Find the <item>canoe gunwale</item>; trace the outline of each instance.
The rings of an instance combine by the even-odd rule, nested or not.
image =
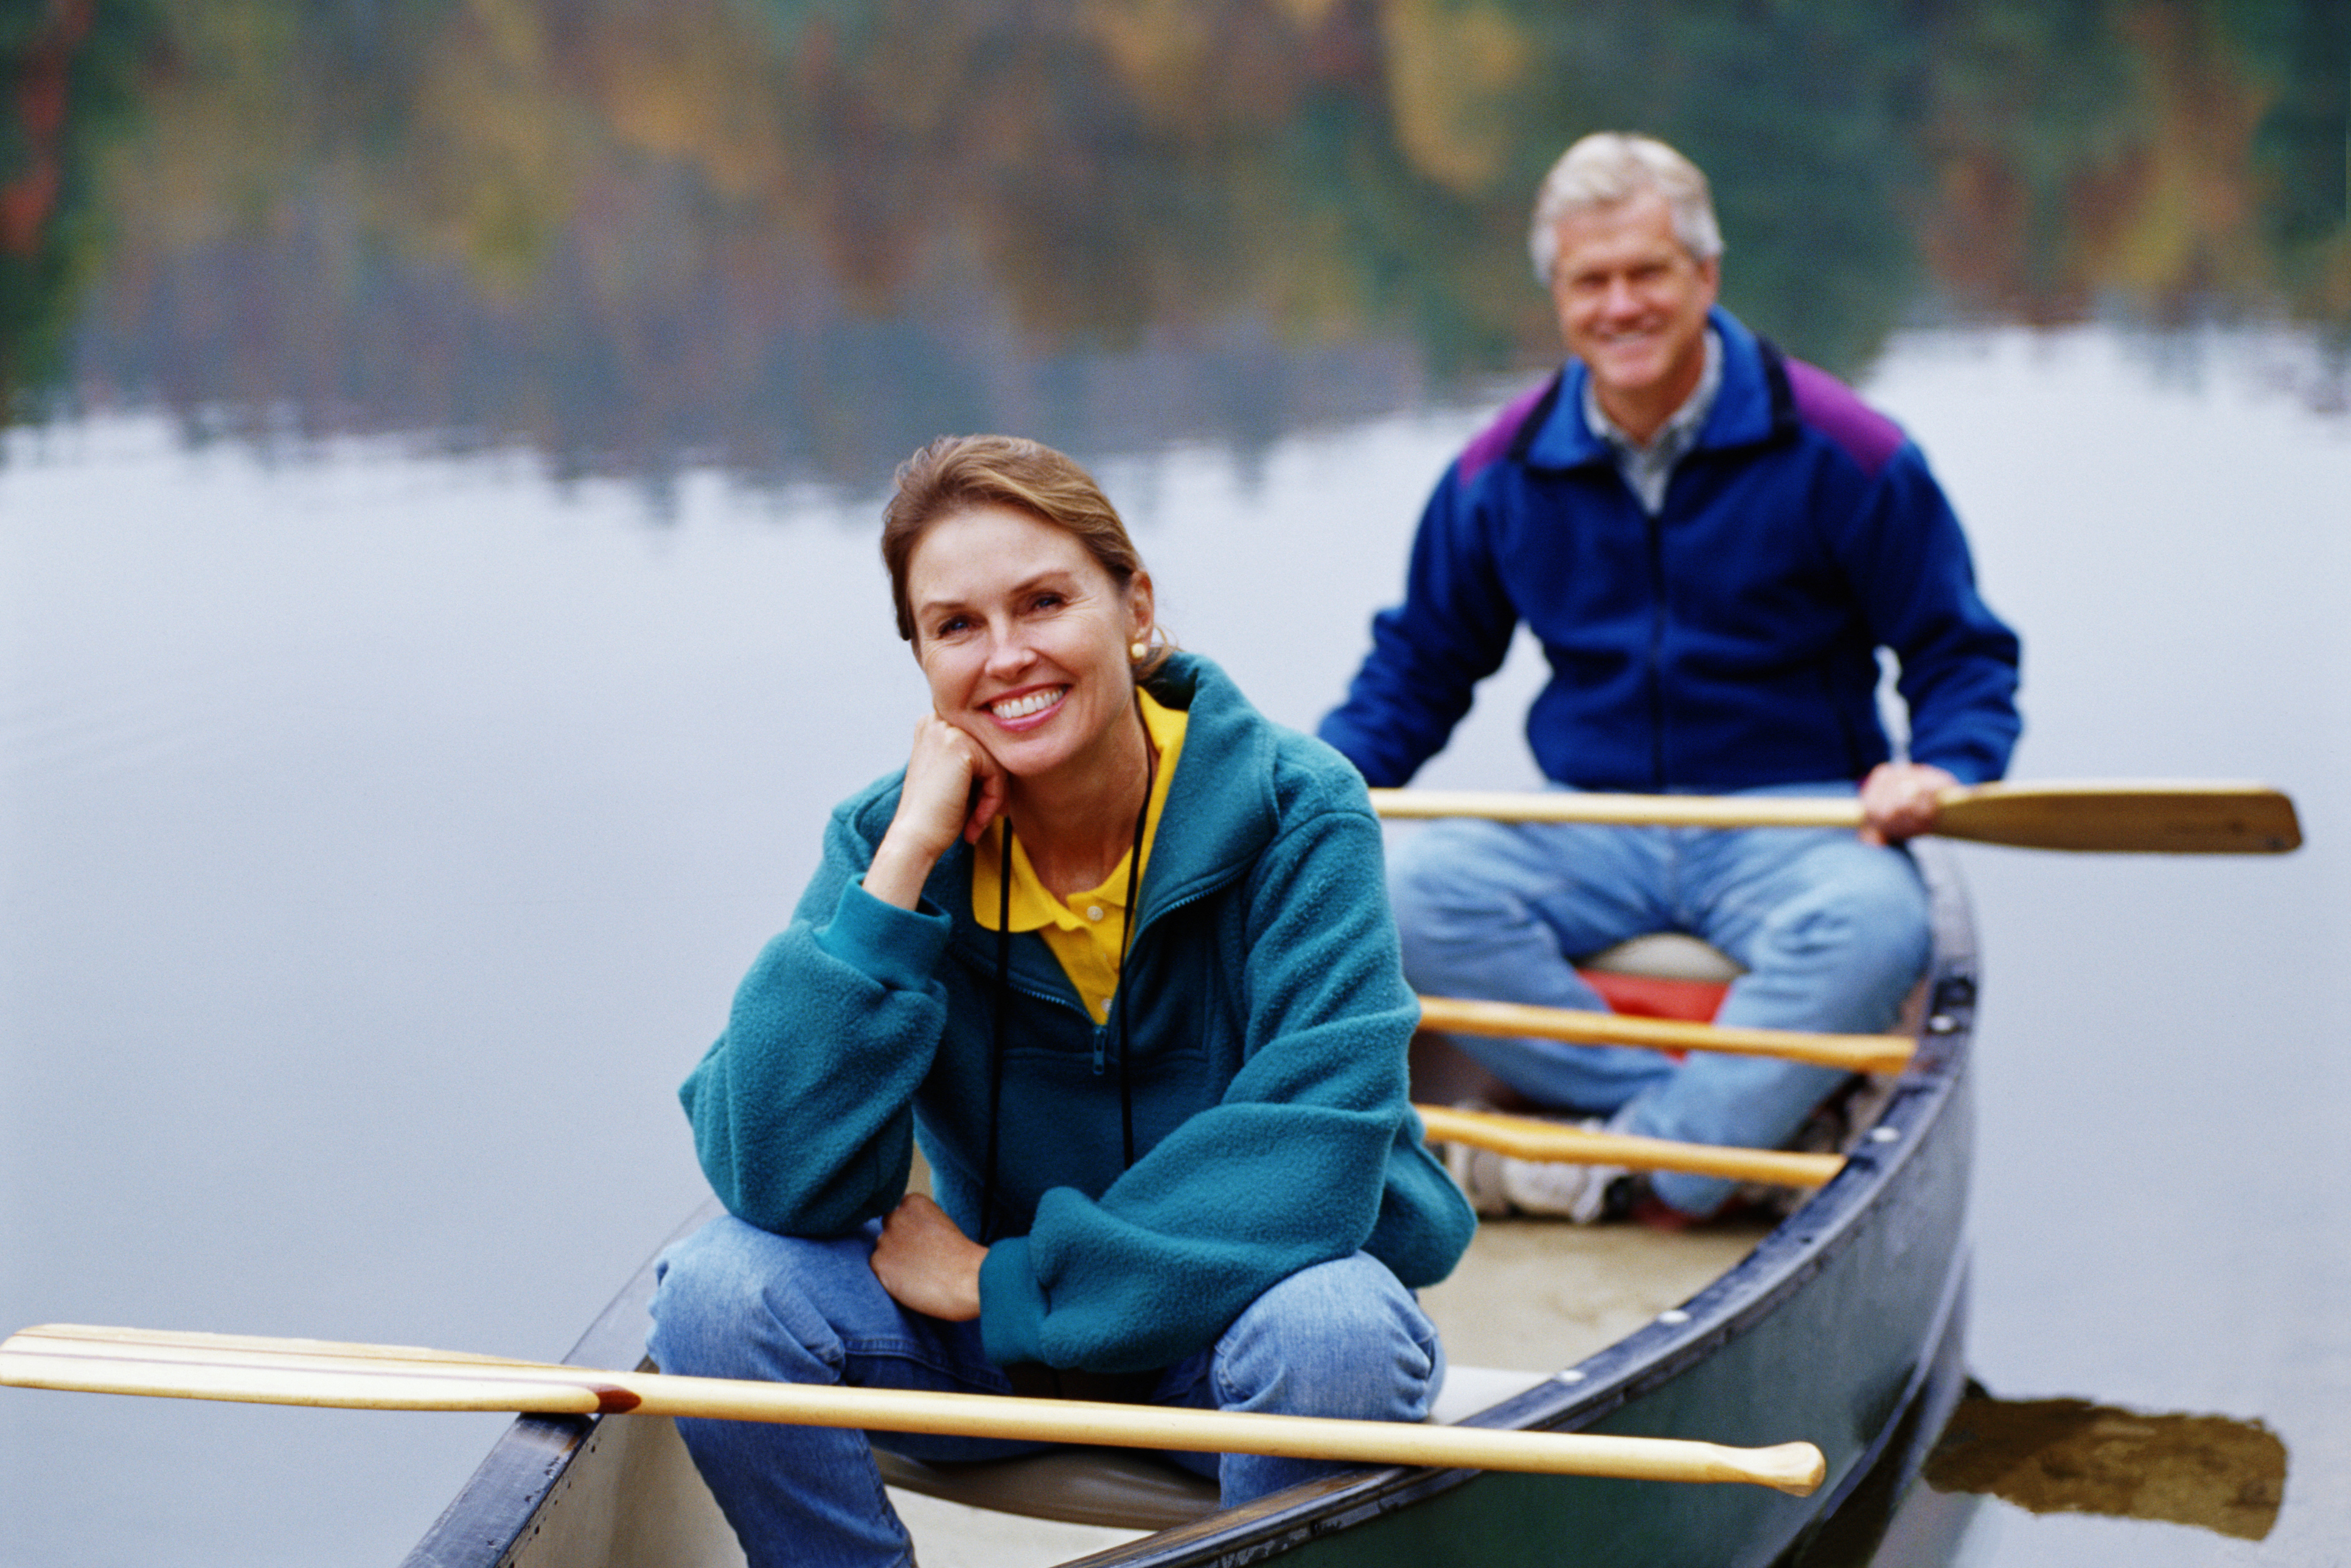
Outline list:
[[[1766,1236],[1746,1257],[1681,1305],[1687,1322],[1654,1320],[1574,1364],[1577,1381],[1551,1380],[1468,1418],[1463,1425],[1582,1431],[1663,1388],[1765,1323],[1865,1236],[1883,1204],[1928,1147],[1963,1082],[1974,1028],[1977,971],[1973,925],[1948,846],[1914,845],[1933,899],[1934,948],[1919,1048],[1872,1129],[1895,1129],[1891,1142],[1863,1137],[1838,1175]],[[1207,1516],[1070,1563],[1066,1568],[1176,1568],[1179,1564],[1254,1562],[1437,1498],[1480,1479],[1482,1471],[1384,1469],[1353,1471]],[[522,1416],[496,1447],[404,1563],[402,1568],[492,1568],[524,1539],[606,1416]],[[1964,1294],[1965,1246],[1948,1257],[1935,1307],[1897,1399],[1858,1450],[1833,1467],[1797,1538],[1810,1534],[1861,1483],[1929,1389]],[[651,1263],[637,1271],[564,1358],[569,1364],[607,1367],[644,1365],[643,1339],[653,1283]],[[683,1238],[720,1211],[715,1198],[702,1206],[669,1239]]]
[[[492,1568],[527,1536],[543,1504],[565,1484],[572,1462],[587,1450],[600,1425],[616,1416],[519,1415],[403,1563],[402,1568]],[[606,1369],[651,1367],[643,1346],[654,1280],[651,1260],[636,1270],[562,1359],[564,1364]],[[722,1212],[716,1197],[706,1200],[661,1244],[654,1256]]]

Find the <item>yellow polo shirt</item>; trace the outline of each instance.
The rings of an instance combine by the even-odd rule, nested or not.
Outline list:
[[[1044,887],[1029,862],[1024,845],[1016,834],[1013,844],[1013,876],[1009,903],[1011,930],[1036,931],[1056,956],[1096,1024],[1106,1023],[1110,1000],[1115,990],[1126,928],[1129,851],[1099,886],[1063,902]],[[1158,759],[1144,817],[1142,851],[1145,869],[1189,718],[1185,711],[1165,707],[1145,692],[1140,695],[1141,711]],[[990,831],[976,847],[972,883],[973,914],[982,928],[995,931],[999,903],[998,834]]]

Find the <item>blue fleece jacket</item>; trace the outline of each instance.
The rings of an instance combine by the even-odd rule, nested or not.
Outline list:
[[[1660,515],[1647,516],[1583,416],[1586,370],[1577,362],[1511,405],[1452,463],[1423,513],[1402,603],[1374,618],[1373,651],[1320,733],[1378,785],[1402,785],[1441,747],[1523,620],[1541,642],[1552,675],[1528,715],[1528,739],[1546,776],[1583,789],[1613,790],[1728,789],[1858,778],[1891,754],[1875,702],[1879,646],[1895,652],[1910,723],[1909,757],[1975,783],[2001,777],[2017,736],[2018,640],[1980,601],[1961,528],[1915,444],[1824,371],[1785,357],[1719,308],[1711,318],[1725,348],[1721,390],[1694,447],[1675,470]]]
[[[1148,866],[1125,976],[1137,1160],[1123,1169],[1117,1038],[1093,1024],[1058,963],[1033,932],[1012,938],[998,1154],[998,1216],[981,1277],[983,1341],[990,1359],[1112,1373],[1163,1366],[1209,1345],[1250,1301],[1297,1270],[1366,1249],[1413,1287],[1443,1278],[1467,1246],[1475,1218],[1430,1154],[1406,1096],[1405,1051],[1418,1009],[1403,978],[1384,887],[1379,830],[1356,771],[1318,742],[1265,721],[1212,663],[1177,654],[1151,684],[1154,695],[1191,716]],[[971,852],[960,844],[941,858],[913,912],[876,900],[859,885],[900,798],[901,773],[850,799],[831,818],[822,861],[789,928],[767,946],[737,994],[727,1028],[681,1090],[705,1174],[732,1213],[780,1234],[834,1236],[888,1211],[904,1193],[918,1136],[944,1208],[977,1236],[988,1142],[989,1063],[997,937],[971,918]]]

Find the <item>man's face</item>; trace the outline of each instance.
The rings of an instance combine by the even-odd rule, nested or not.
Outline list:
[[[1648,190],[1613,205],[1574,213],[1560,222],[1552,289],[1565,345],[1590,370],[1603,405],[1615,417],[1620,407],[1644,409],[1663,401],[1656,412],[1661,420],[1694,388],[1704,364],[1703,335],[1706,317],[1718,294],[1719,261],[1697,262],[1674,235],[1669,204],[1662,194]]]

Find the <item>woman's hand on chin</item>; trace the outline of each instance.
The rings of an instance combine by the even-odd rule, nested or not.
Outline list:
[[[862,883],[868,892],[887,902],[910,910],[917,905],[924,884],[939,857],[960,837],[973,842],[1004,808],[1007,777],[981,745],[963,730],[932,714],[918,724],[896,813]]]
[[[980,1314],[979,1270],[987,1250],[969,1239],[929,1197],[917,1193],[907,1194],[886,1219],[870,1261],[874,1274],[893,1299],[908,1309],[943,1321],[966,1322]]]

